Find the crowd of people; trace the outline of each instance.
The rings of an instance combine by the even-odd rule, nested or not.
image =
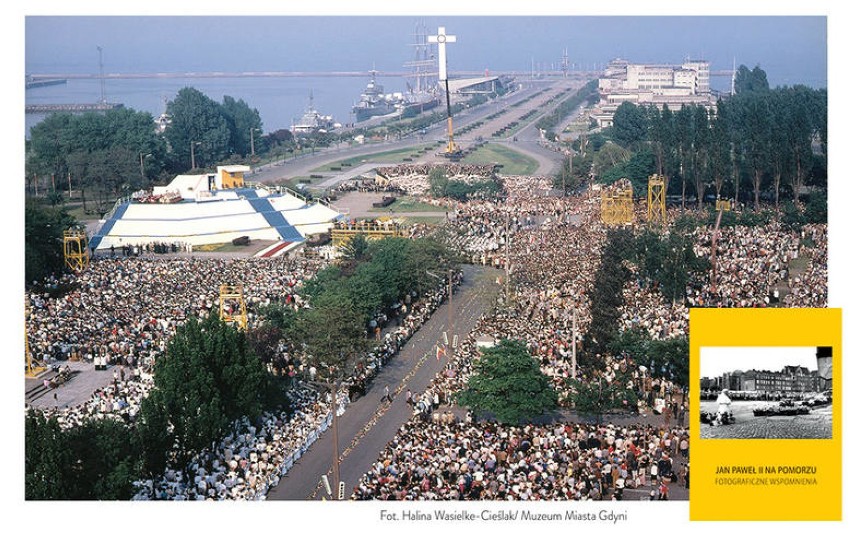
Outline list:
[[[142,480],[135,483],[136,489],[134,500],[251,500],[264,499],[269,489],[275,486],[312,444],[330,425],[332,416],[330,395],[317,393],[314,389],[301,385],[287,391],[294,411],[290,417],[280,413],[264,412],[259,423],[254,425],[245,418],[234,424],[232,431],[217,443],[194,457],[185,470],[169,468],[160,478],[153,480]],[[338,415],[342,415],[348,403],[347,395],[338,395]]]
[[[123,257],[153,256],[155,254],[164,254],[193,253],[193,243],[182,241],[153,241],[142,243],[126,244],[118,246],[111,245],[108,252],[95,252],[98,254],[108,254],[111,258],[115,257],[119,254]]]
[[[244,287],[250,327],[259,324],[258,308],[271,303],[283,303],[298,309],[306,304],[295,291],[325,263],[317,259],[123,259],[96,259],[85,272],[40,284],[28,294],[28,333],[34,356],[47,362],[73,358],[102,364],[114,370],[112,383],[95,391],[89,400],[79,405],[46,410],[63,428],[79,425],[93,419],[113,418],[134,424],[144,400],[154,385],[154,362],[175,330],[190,316],[202,317],[218,310],[218,285],[239,279]],[[235,424],[231,434],[191,460],[186,472],[192,473],[191,479],[184,479],[184,470],[168,469],[161,478],[138,481],[136,499],[261,499],[331,423],[331,398],[306,385],[312,370],[301,362],[297,353],[284,352],[282,369],[296,384],[289,392],[293,415],[265,412],[256,427],[244,419]],[[392,316],[378,315],[374,326],[387,331],[378,347],[366,356],[338,397],[338,413],[342,413],[353,396],[363,392],[373,378],[446,297],[446,286],[442,284],[438,291],[420,297],[412,293],[393,307]],[[61,296],[50,296],[62,287]]]
[[[449,364],[421,394],[451,405],[455,394],[464,388],[480,352],[476,338],[495,342],[511,337],[524,341],[559,394],[561,406],[570,408],[573,376],[584,382],[602,381],[632,392],[635,404],[623,407],[637,416],[660,414],[661,423],[653,425],[619,425],[554,423],[510,427],[487,421],[460,420],[449,411],[432,417],[414,416],[398,433],[357,485],[352,499],[512,499],[622,499],[626,488],[645,490],[658,484],[657,497],[664,499],[672,482],[688,485],[688,455],[689,443],[687,391],[665,369],[640,367],[631,354],[594,354],[591,364],[577,365],[572,349],[581,349],[591,319],[589,297],[608,229],[600,222],[600,199],[590,196],[565,197],[541,194],[532,178],[506,179],[506,201],[457,204],[450,222],[450,239],[472,262],[506,269],[513,299],[481,319]],[[763,306],[776,303],[826,305],[825,226],[806,226],[799,235],[775,223],[760,226],[723,229],[716,257],[718,277],[714,286],[708,276],[693,281],[686,302],[671,302],[639,275],[635,265],[628,265],[633,275],[624,287],[619,329],[640,328],[657,340],[687,336],[689,306]],[[696,233],[695,254],[709,258],[712,228],[700,228]],[[804,273],[790,277],[791,262],[806,253],[810,260]],[[774,301],[776,287],[787,282],[791,294],[782,302]]]
[[[438,424],[413,418],[397,434],[357,485],[351,499],[408,500],[491,500],[528,501],[648,499],[652,497],[666,500],[670,484],[679,483],[688,488],[689,478],[688,464],[689,434],[687,429],[634,425],[561,424],[509,426],[488,422],[453,421]],[[629,497],[624,492],[635,489],[637,496]]]
[[[806,249],[806,253],[811,257],[807,268],[804,272],[791,275],[788,280],[789,293],[784,298],[784,305],[788,307],[825,307],[828,303],[827,297],[828,291],[828,267],[827,224],[811,224],[805,226],[801,233],[802,242],[809,242],[813,246]]]
[[[468,184],[478,182],[495,179],[495,164],[479,164],[445,163],[439,164],[423,163],[421,164],[411,164],[380,167],[375,170],[382,179],[388,180],[388,185],[407,194],[420,196],[426,194],[430,190],[429,174],[436,169],[444,170],[449,180],[462,181]]]
[[[258,319],[257,308],[273,302],[283,302],[298,308],[305,305],[296,291],[302,282],[313,275],[325,262],[318,259],[279,259],[273,260],[193,258],[143,259],[106,258],[95,261],[78,275],[67,274],[60,280],[50,280],[27,293],[27,333],[33,358],[49,364],[58,360],[75,359],[90,361],[96,356],[105,357],[110,365],[117,364],[133,367],[141,363],[149,364],[165,347],[167,338],[190,316],[204,317],[211,312],[218,313],[220,285],[241,283],[244,287],[249,323],[254,325]],[[66,292],[53,297],[49,287],[66,287]]]
[[[654,491],[661,499],[671,483],[688,483],[688,429],[685,425],[685,391],[663,373],[637,366],[630,354],[587,354],[593,364],[577,364],[572,353],[582,351],[591,318],[591,293],[608,229],[600,221],[600,197],[549,195],[550,179],[514,177],[503,180],[507,198],[496,201],[449,202],[445,235],[472,263],[501,268],[500,283],[509,285],[503,305],[481,318],[471,334],[462,341],[450,363],[426,389],[411,395],[415,415],[397,434],[355,488],[354,499],[427,499],[596,500],[625,498],[625,490]],[[92,418],[116,417],[132,423],[153,384],[153,364],[172,334],[189,317],[218,312],[219,284],[243,283],[250,327],[259,323],[258,307],[280,301],[297,309],[307,304],[297,294],[298,288],[328,262],[318,258],[269,259],[99,258],[80,274],[50,280],[27,293],[27,333],[33,356],[48,363],[68,359],[103,362],[123,372],[84,404],[52,412],[65,428]],[[774,287],[786,283],[790,290],[783,305],[826,305],[826,225],[808,225],[799,234],[770,223],[764,226],[726,228],[719,239],[716,284],[708,278],[689,286],[686,302],[673,304],[635,274],[623,288],[620,329],[639,327],[659,339],[688,335],[688,306],[762,306]],[[138,482],[136,499],[262,499],[328,426],[332,415],[331,397],[301,383],[291,389],[293,414],[265,413],[259,422],[239,421],[230,435],[194,458],[186,470],[167,470],[161,478]],[[560,422],[512,427],[489,421],[460,420],[446,409],[473,373],[481,339],[515,338],[525,342],[553,384],[562,407],[571,408],[572,377],[588,382],[599,380],[634,392],[635,402],[623,406],[624,411],[640,417],[653,411],[666,416],[664,424],[591,424]],[[370,386],[371,381],[447,296],[443,283],[439,291],[428,295],[410,294],[374,321],[380,343],[356,368],[334,408],[341,412]],[[285,355],[285,370],[296,382],[311,375],[295,353]],[[712,230],[697,229],[695,253],[709,258]],[[807,256],[807,268],[791,276],[790,263]],[[400,171],[405,180],[423,168]]]
[[[715,275],[711,272],[707,279],[702,279],[700,287],[691,287],[688,298],[690,306],[703,307],[764,307],[769,305],[774,286],[789,279],[789,263],[799,257],[801,240],[795,231],[784,229],[778,221],[759,226],[738,226],[720,229],[717,243]],[[696,255],[711,258],[712,228],[703,228],[697,232]],[[819,287],[815,287],[816,292],[821,292]]]

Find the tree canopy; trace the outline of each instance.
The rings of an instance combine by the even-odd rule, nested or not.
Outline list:
[[[62,206],[54,207],[45,206],[34,200],[27,200],[25,207],[25,278],[27,282],[39,281],[54,274],[58,274],[64,267],[63,246],[63,231],[74,225],[75,221]]]
[[[501,423],[516,425],[546,414],[557,407],[558,397],[550,382],[549,378],[542,373],[539,362],[530,354],[528,348],[518,340],[504,340],[493,348],[484,350],[482,355],[474,364],[474,374],[470,379],[466,389],[458,394],[457,399],[459,404],[472,410],[477,416],[491,414]]]
[[[617,109],[608,132],[610,138],[623,150],[620,162],[611,157],[616,151],[612,146],[593,141],[589,146],[594,154],[596,172],[605,184],[626,176],[639,186],[651,171],[666,177],[668,191],[679,191],[683,207],[690,196],[694,196],[700,208],[709,192],[715,197],[732,198],[737,202],[746,197],[758,209],[770,190],[777,210],[785,196],[797,203],[805,185],[825,186],[820,173],[827,150],[827,90],[801,86],[769,88],[765,73],[759,66],[751,70],[741,65],[737,74],[735,96],[717,101],[715,110],[689,104],[672,113],[667,107],[641,106],[626,102]]]
[[[158,358],[155,365],[154,389],[142,404],[142,424],[149,427],[170,428],[158,444],[170,449],[173,440],[182,454],[176,458],[178,464],[185,464],[193,455],[211,444],[222,435],[231,422],[243,416],[253,419],[259,416],[264,406],[275,403],[269,376],[259,358],[251,351],[245,333],[223,322],[214,314],[201,321],[191,317],[170,339],[165,353]]]

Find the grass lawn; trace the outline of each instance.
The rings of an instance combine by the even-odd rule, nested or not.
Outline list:
[[[417,216],[413,217],[405,217],[406,222],[411,223],[425,224],[432,225],[438,225],[444,223],[446,219],[444,216]]]
[[[246,246],[236,246],[231,243],[220,243],[216,244],[209,244],[193,246],[193,252],[233,252],[244,251],[248,250]]]
[[[399,198],[393,203],[390,206],[382,208],[371,208],[369,212],[389,212],[392,208],[396,213],[407,212],[432,212],[441,211],[443,208],[419,201],[412,197],[405,196]]]
[[[462,159],[462,163],[477,164],[499,163],[504,166],[499,173],[509,175],[533,175],[538,168],[538,163],[533,159],[527,156],[498,144],[490,143],[481,146],[475,151]]]
[[[790,260],[788,264],[790,272],[804,272],[808,267],[811,260],[807,257],[799,256],[798,258]]]
[[[371,154],[366,154],[332,162],[312,170],[311,172],[331,172],[333,167],[341,169],[333,171],[336,172],[346,170],[356,167],[363,161],[374,163],[403,163],[403,158],[418,156],[420,151],[432,145],[422,145]]]
[[[99,215],[92,213],[88,214],[84,212],[82,205],[77,205],[68,207],[68,213],[76,219],[77,221],[82,222],[94,220],[99,220]]]

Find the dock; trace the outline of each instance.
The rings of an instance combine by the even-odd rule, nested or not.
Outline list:
[[[120,103],[113,103],[105,102],[103,103],[73,104],[27,104],[25,107],[25,113],[30,114],[44,114],[56,112],[64,112],[79,113],[95,111],[106,111],[125,107]]]

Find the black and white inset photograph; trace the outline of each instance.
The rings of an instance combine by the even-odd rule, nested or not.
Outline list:
[[[700,437],[717,439],[832,439],[832,347],[703,347],[700,353]]]

